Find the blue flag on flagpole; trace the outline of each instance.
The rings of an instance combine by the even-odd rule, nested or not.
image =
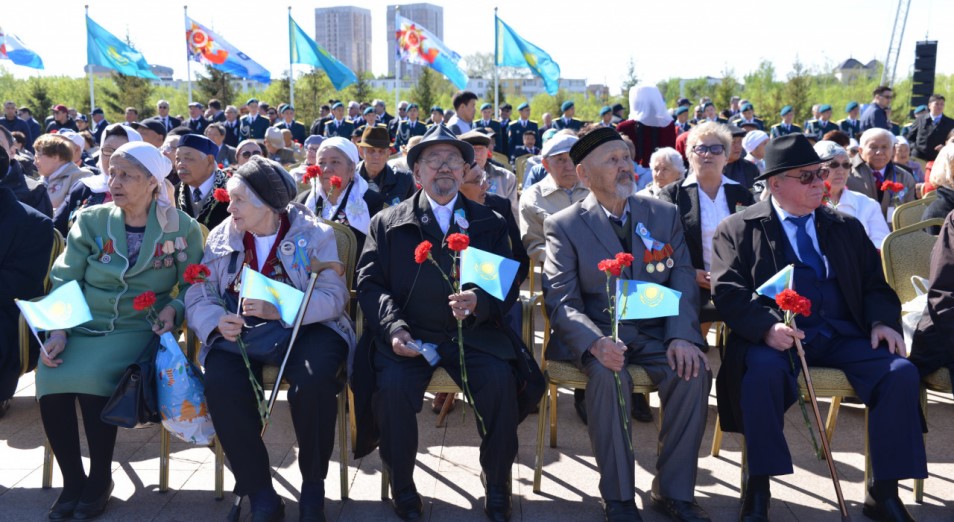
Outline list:
[[[646,319],[679,315],[679,301],[682,293],[659,284],[635,280],[629,280],[617,279],[616,294],[616,311],[618,320],[639,319]]]
[[[28,48],[16,35],[9,33],[4,33],[0,28],[0,59],[6,59],[10,60],[17,65],[38,69],[44,69],[44,65],[42,59],[33,51]]]
[[[528,67],[537,75],[542,78],[547,92],[551,96],[557,94],[559,88],[560,68],[558,64],[554,62],[548,53],[521,37],[509,26],[496,16],[496,28],[495,63],[499,66]]]
[[[87,44],[88,64],[106,67],[117,71],[125,75],[157,80],[159,79],[151,70],[142,53],[134,49],[107,31],[87,16]]]
[[[189,59],[231,74],[238,77],[254,80],[266,84],[270,83],[270,72],[239,50],[226,41],[220,36],[201,24],[186,16],[186,36]]]
[[[243,270],[240,295],[240,299],[259,299],[273,304],[279,312],[284,323],[289,324],[294,323],[300,307],[304,298],[304,293],[289,285],[271,279],[250,268],[246,265]]]
[[[91,313],[81,289],[77,281],[73,280],[53,291],[48,295],[36,302],[21,300],[15,300],[26,322],[34,329],[47,331],[73,328],[92,320]]]
[[[770,298],[775,299],[778,294],[787,289],[791,289],[794,265],[788,265],[756,289],[756,293]]]
[[[397,58],[408,63],[430,67],[442,74],[458,88],[464,90],[470,80],[459,64],[461,58],[459,54],[448,48],[444,43],[428,30],[411,20],[395,14],[396,46]]]
[[[289,13],[290,63],[309,65],[324,70],[335,89],[341,90],[351,84],[356,83],[358,79],[355,73],[318,44],[297,24]]]
[[[461,284],[472,283],[481,288],[497,299],[503,301],[510,290],[519,268],[519,262],[470,246],[462,251],[461,260]]]

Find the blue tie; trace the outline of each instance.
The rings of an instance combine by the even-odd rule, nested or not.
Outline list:
[[[801,261],[813,269],[816,275],[820,279],[824,279],[826,274],[824,262],[822,258],[815,248],[813,243],[806,230],[806,224],[811,214],[799,217],[788,217],[787,220],[795,224],[797,228],[796,233],[796,241]]]

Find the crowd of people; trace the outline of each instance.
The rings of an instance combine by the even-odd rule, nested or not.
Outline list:
[[[158,100],[157,116],[139,121],[137,108],[127,108],[123,123],[109,123],[98,108],[87,117],[59,104],[43,124],[10,100],[0,121],[0,248],[0,417],[8,408],[20,373],[16,300],[41,296],[47,274],[53,289],[77,280],[91,310],[92,320],[74,328],[46,332],[35,375],[40,415],[64,485],[48,518],[89,520],[102,514],[112,493],[112,458],[117,430],[99,416],[123,372],[154,335],[177,330],[184,320],[200,341],[208,408],[240,493],[250,498],[253,520],[281,520],[285,505],[272,484],[256,389],[266,361],[244,359],[239,338],[281,343],[291,326],[267,300],[239,299],[243,266],[304,291],[309,279],[309,259],[338,260],[333,222],[352,230],[360,252],[355,273],[320,272],[285,373],[302,477],[299,506],[301,520],[324,520],[324,482],[334,442],[338,392],[351,385],[357,422],[356,457],[378,448],[390,481],[395,515],[406,521],[422,518],[423,503],[413,480],[418,443],[416,415],[435,367],[440,366],[464,389],[478,422],[485,513],[496,522],[511,518],[510,471],[519,447],[517,427],[537,406],[544,391],[543,376],[520,335],[519,287],[537,267],[552,331],[545,357],[573,363],[588,377],[587,389],[574,392],[576,412],[587,426],[600,476],[599,487],[607,521],[638,521],[630,417],[645,423],[654,418],[644,394],[618,393],[633,387],[626,365],[642,366],[659,392],[662,420],[650,505],[673,520],[710,520],[693,495],[712,379],[706,337],[713,322],[723,322],[730,332],[716,386],[721,428],[744,434],[749,467],[740,520],[768,521],[771,477],[794,472],[782,420],[799,393],[788,353],[800,339],[809,364],[842,369],[868,411],[873,477],[863,512],[874,520],[912,520],[898,495],[898,480],[928,476],[919,399],[920,376],[954,364],[949,328],[954,211],[954,120],[944,115],[945,98],[937,93],[903,130],[889,118],[893,90],[879,86],[869,104],[848,103],[844,120],[833,123],[831,104],[813,106],[814,119],[795,126],[793,106],[784,107],[773,124],[748,101],[736,98],[720,113],[711,100],[666,102],[654,86],[635,86],[629,94],[629,114],[622,105],[605,106],[594,123],[579,120],[572,100],[534,122],[528,102],[495,108],[470,91],[457,92],[448,111],[402,102],[392,116],[383,101],[330,101],[310,125],[295,120],[295,107],[249,99],[243,106],[190,102],[187,116],[172,116],[168,101]],[[932,262],[928,306],[910,360],[901,332],[901,303],[883,275],[879,253],[896,207],[937,191],[925,217],[945,217]],[[678,292],[678,315],[613,322],[602,259],[628,257],[618,277],[659,284]],[[460,233],[469,245],[519,262],[517,275],[501,300],[471,283],[455,289],[443,274],[452,273]],[[791,264],[795,288],[812,302],[796,328],[788,324],[775,301],[758,295],[755,289]],[[145,290],[155,292],[157,321],[133,302]],[[89,471],[81,460],[76,403],[89,445]],[[209,268],[208,284],[194,284],[186,269],[199,262]],[[65,251],[46,272],[56,232],[65,237]],[[354,286],[365,323],[355,326],[348,289]],[[455,407],[455,395],[439,394],[431,406],[436,412]],[[421,356],[425,345],[441,356],[435,364]]]

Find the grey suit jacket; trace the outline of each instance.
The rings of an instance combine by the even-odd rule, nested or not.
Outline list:
[[[904,195],[899,202],[893,201],[894,195],[890,192],[882,193],[879,201],[878,188],[870,167],[861,158],[860,153],[852,160],[853,166],[846,183],[846,188],[864,194],[880,203],[883,216],[887,217],[887,208],[896,207],[903,203],[914,201],[916,197],[916,182],[913,175],[893,162],[890,162],[886,168],[886,179],[894,181],[896,176],[896,181],[902,183],[906,190]],[[894,169],[894,175],[890,169]],[[889,218],[888,223],[892,223]]]
[[[587,198],[549,217],[544,223],[547,251],[543,282],[546,307],[553,331],[547,350],[547,359],[572,361],[580,365],[583,354],[598,338],[611,335],[611,320],[607,308],[606,275],[596,268],[599,261],[613,257],[623,249],[595,195],[591,193]],[[632,235],[634,264],[622,272],[622,278],[657,283],[681,292],[678,316],[641,320],[629,320],[619,323],[619,334],[622,341],[632,348],[640,351],[650,339],[667,343],[675,339],[683,339],[705,349],[698,322],[699,291],[677,208],[671,204],[637,195],[627,199],[631,215],[627,223]],[[647,273],[643,257],[646,248],[634,229],[637,223],[644,224],[654,239],[672,245],[674,266],[661,272]]]

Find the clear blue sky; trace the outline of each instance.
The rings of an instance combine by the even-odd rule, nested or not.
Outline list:
[[[780,77],[787,73],[796,57],[815,70],[830,67],[848,58],[885,60],[897,0],[802,0],[798,2],[697,0],[669,1],[611,0],[580,3],[561,0],[554,2],[532,1],[499,2],[499,15],[525,38],[547,51],[560,64],[563,78],[585,78],[591,83],[605,83],[617,92],[631,56],[641,80],[654,82],[671,77],[719,76],[727,66],[740,77],[766,59],[773,62]],[[387,73],[386,6],[394,1],[360,0],[353,2],[267,2],[240,0],[169,1],[165,0],[89,0],[91,18],[121,38],[128,33],[150,63],[173,67],[177,79],[186,77],[183,4],[188,3],[190,16],[214,30],[270,70],[275,79],[288,67],[287,6],[291,4],[296,19],[307,31],[314,31],[314,8],[351,4],[372,10],[373,38],[373,71],[375,75]],[[40,74],[82,75],[86,59],[84,12],[81,0],[5,0],[0,15],[0,27],[17,35],[44,59],[46,70]],[[915,42],[926,36],[939,41],[938,73],[954,74],[954,38],[945,41],[941,33],[954,19],[954,0],[912,0],[898,67],[899,78],[909,74],[913,63]],[[493,3],[435,1],[444,7],[445,43],[461,55],[493,51]],[[28,77],[36,71],[0,61],[18,77]]]

